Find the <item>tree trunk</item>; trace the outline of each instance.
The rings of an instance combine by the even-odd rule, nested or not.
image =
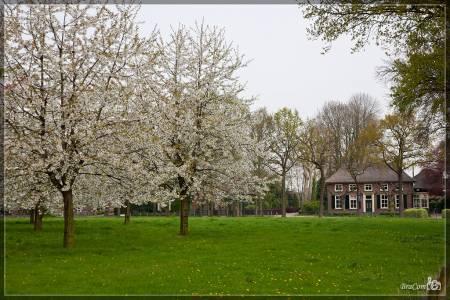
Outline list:
[[[320,187],[319,208],[319,217],[323,217],[323,213],[324,209],[323,200],[324,195],[325,185],[324,173],[322,169],[320,169]]]
[[[364,200],[362,196],[362,194],[360,198],[359,186],[357,180],[355,180],[356,190],[357,209],[357,211],[358,215],[362,215],[363,205],[366,205],[363,202]]]
[[[207,204],[208,208],[208,216],[210,217],[214,216],[214,207],[212,202],[208,202]]]
[[[263,199],[260,199],[259,204],[259,208],[260,216],[264,216],[263,205]]]
[[[34,209],[31,209],[30,212],[30,224],[34,224],[35,222],[35,213]]]
[[[402,175],[403,171],[403,170],[396,175],[398,175],[398,179],[399,199],[399,211],[400,217],[403,217],[404,215],[404,208],[403,191],[402,187],[403,181]]]
[[[41,231],[42,229],[42,222],[43,214],[40,214],[39,204],[36,204],[34,210],[33,208],[34,213],[33,222],[34,227],[34,231]]]
[[[189,204],[188,199],[186,195],[185,195],[181,198],[180,199],[180,235],[187,235],[188,233],[188,222],[189,208]]]
[[[300,192],[298,189],[297,193],[298,205],[298,210],[299,212],[303,210],[303,206],[302,197]]]
[[[178,184],[180,188],[180,192],[179,196],[180,202],[180,230],[179,234],[182,235],[187,235],[188,233],[188,228],[189,206],[189,201],[187,193],[188,189],[187,185],[186,187],[186,182],[184,178],[180,176],[178,176]]]
[[[36,213],[34,225],[34,231],[42,231],[42,224],[43,214]]]
[[[282,172],[281,187],[281,203],[282,213],[282,217],[286,217],[286,201],[285,184],[286,176],[285,172]]]
[[[64,239],[63,244],[64,248],[73,248],[75,245],[75,226],[74,221],[73,198],[73,194],[71,189],[67,191],[61,191],[63,197],[64,205]]]
[[[125,202],[126,210],[125,215],[124,224],[128,224],[130,223],[131,211],[131,205],[129,201],[128,200]]]

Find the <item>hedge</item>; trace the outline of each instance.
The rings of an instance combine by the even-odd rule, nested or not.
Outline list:
[[[302,213],[305,214],[316,214],[318,213],[320,208],[320,204],[318,200],[312,200],[310,201],[305,201],[303,205],[303,209]]]
[[[404,210],[404,216],[407,217],[423,218],[427,218],[428,217],[428,213],[426,209],[422,208],[412,208]]]

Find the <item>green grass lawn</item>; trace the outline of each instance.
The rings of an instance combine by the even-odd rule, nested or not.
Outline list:
[[[434,276],[444,263],[444,222],[440,219],[404,219],[385,217],[347,217],[323,218],[307,217],[282,219],[267,217],[263,218],[247,217],[236,218],[218,217],[190,218],[190,235],[185,237],[177,235],[178,219],[174,217],[132,217],[131,224],[123,225],[123,219],[118,217],[85,217],[76,219],[76,248],[70,250],[62,249],[63,220],[59,218],[44,219],[44,231],[36,234],[26,218],[6,218],[6,284],[6,294],[128,294],[189,294],[268,294],[272,295],[301,294],[379,294],[390,295],[414,293],[400,289],[401,283],[425,283],[428,276]]]

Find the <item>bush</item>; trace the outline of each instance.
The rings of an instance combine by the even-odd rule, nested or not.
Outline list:
[[[429,211],[432,212],[442,212],[442,211],[444,208],[444,204],[443,197],[436,197],[434,198],[430,197],[429,202]]]
[[[332,216],[358,216],[358,213],[356,212],[343,211],[339,211],[339,212],[336,211],[329,214]]]
[[[312,200],[310,201],[305,201],[303,205],[303,211],[299,213],[308,214],[317,214],[319,211],[320,205],[318,200]]]
[[[443,209],[442,212],[442,218],[448,218],[450,215],[450,209]]]
[[[412,209],[408,209],[404,210],[404,216],[407,217],[424,218],[428,217],[428,213],[426,209],[422,208],[410,208]]]

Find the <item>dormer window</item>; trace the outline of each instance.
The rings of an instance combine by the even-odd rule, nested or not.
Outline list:
[[[343,185],[341,184],[335,184],[335,191],[338,192],[342,192],[343,190]]]
[[[372,191],[372,184],[365,184],[364,187],[364,191]]]

